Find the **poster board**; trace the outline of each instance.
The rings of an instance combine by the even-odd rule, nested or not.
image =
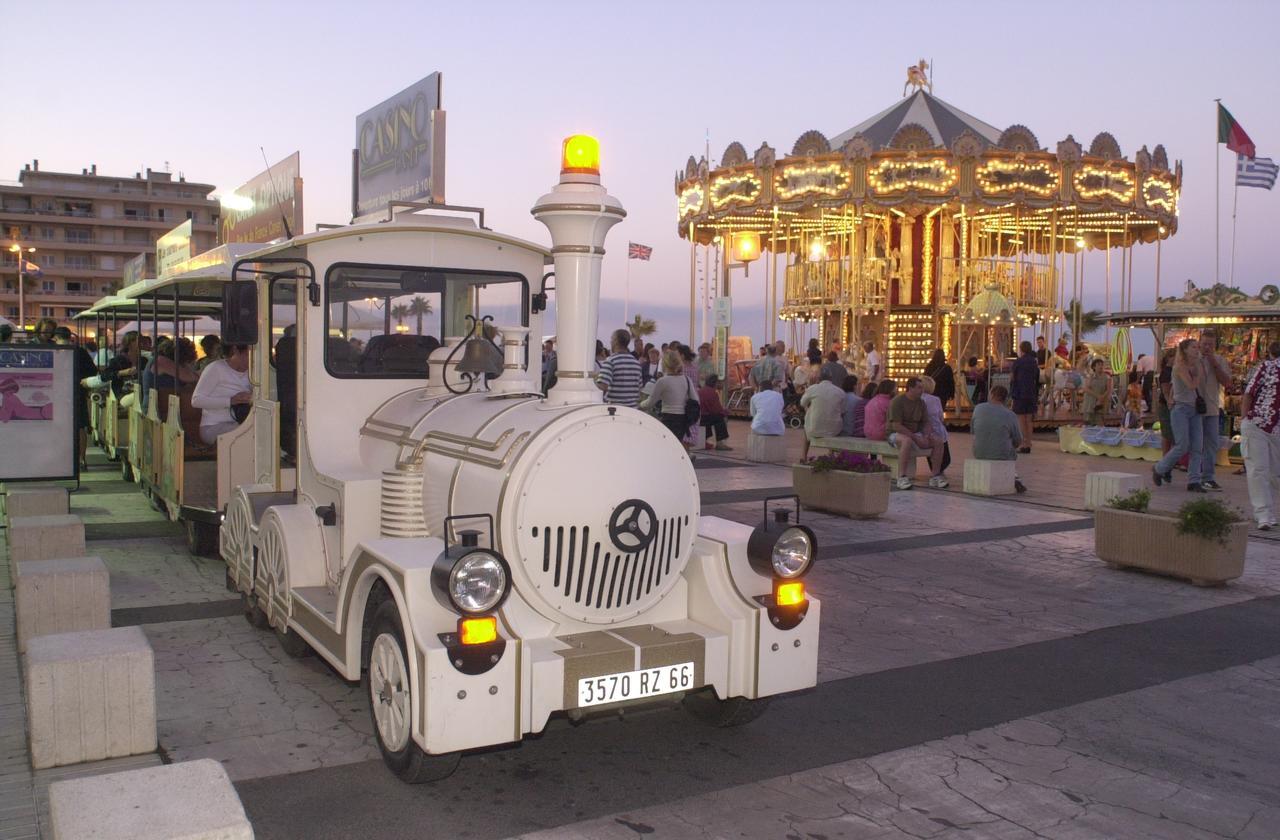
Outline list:
[[[0,481],[55,480],[78,480],[77,438],[75,420],[75,401],[78,384],[75,378],[75,349],[71,347],[0,344]]]
[[[385,210],[392,201],[444,203],[444,127],[444,112],[441,108],[441,73],[434,72],[356,117],[356,145],[353,162],[353,217],[362,217]]]

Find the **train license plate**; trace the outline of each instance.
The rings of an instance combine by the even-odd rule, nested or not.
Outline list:
[[[694,688],[695,666],[692,661],[678,664],[579,679],[578,685],[578,706],[583,707],[646,698]]]

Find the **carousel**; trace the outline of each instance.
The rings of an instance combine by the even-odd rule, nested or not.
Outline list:
[[[1061,319],[1071,300],[1106,285],[1108,308],[1131,297],[1134,245],[1159,242],[1176,232],[1182,163],[1171,164],[1163,146],[1143,147],[1127,160],[1112,134],[1100,132],[1086,148],[1069,135],[1050,151],[1022,124],[999,129],[934,96],[925,61],[910,69],[904,99],[833,137],[807,130],[782,157],[765,142],[750,156],[740,142],[729,143],[716,166],[691,157],[675,181],[680,235],[691,243],[691,275],[701,271],[723,296],[729,294],[730,269],[766,255],[764,277],[769,340],[777,339],[778,319],[792,324],[792,347],[801,323],[824,350],[873,342],[886,357],[888,374],[898,378],[921,373],[933,349],[942,347],[951,363],[974,356],[1000,361],[1015,349],[1020,329],[1031,328],[1052,341],[1073,329]],[[1087,278],[1085,254],[1105,251],[1105,271],[1095,264]]]

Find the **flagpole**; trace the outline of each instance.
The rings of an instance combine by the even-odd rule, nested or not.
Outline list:
[[[1236,232],[1237,228],[1236,224],[1238,201],[1239,177],[1239,172],[1237,171],[1233,191],[1232,233],[1229,278],[1229,285],[1234,286],[1234,269],[1236,246]],[[1239,169],[1239,155],[1237,155],[1237,170]]]
[[[626,269],[624,275],[624,324],[629,322],[629,279],[630,265],[632,260],[629,252],[626,262]],[[630,252],[630,246],[627,251]]]
[[[1218,139],[1217,129],[1215,131],[1215,263],[1214,280],[1216,285],[1219,281],[1220,277],[1220,149],[1221,143]],[[1221,98],[1214,100],[1216,104],[1215,113],[1215,127],[1220,117],[1219,107],[1220,108]]]

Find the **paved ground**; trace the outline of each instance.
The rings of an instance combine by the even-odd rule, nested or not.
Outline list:
[[[710,731],[672,707],[572,726],[561,719],[517,748],[468,756],[452,778],[431,786],[405,787],[385,772],[372,741],[366,699],[316,659],[289,660],[271,634],[251,629],[224,588],[222,564],[188,556],[180,533],[106,467],[91,471],[72,505],[88,522],[89,549],[111,568],[114,623],[142,625],[156,650],[159,734],[163,760],[217,757],[235,780],[259,838],[399,837],[676,838],[1169,838],[1280,837],[1280,544],[1252,535],[1245,576],[1226,587],[1202,590],[1176,581],[1106,568],[1092,555],[1092,519],[1081,509],[1084,473],[1107,468],[1143,472],[1143,464],[1057,453],[1047,435],[1018,467],[1031,489],[1027,496],[997,500],[968,498],[956,490],[968,437],[954,437],[954,488],[894,493],[886,517],[864,522],[806,513],[824,548],[809,584],[825,605],[818,689],[777,700],[767,715],[744,728]],[[0,600],[0,724],[0,837],[35,836],[47,777],[27,771],[10,601]],[[744,463],[737,452],[697,458],[705,513],[752,523],[760,517],[763,497],[789,489],[789,468]],[[1224,471],[1227,499],[1244,505],[1244,479]],[[1157,492],[1158,505],[1174,508],[1187,494],[1168,487]]]

